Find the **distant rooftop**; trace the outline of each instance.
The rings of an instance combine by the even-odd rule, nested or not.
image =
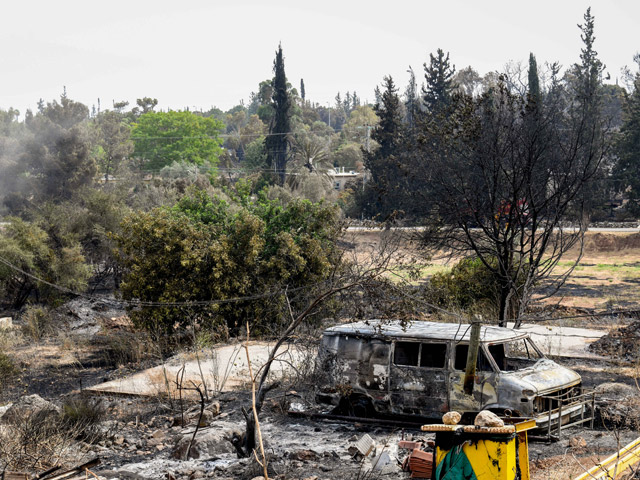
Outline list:
[[[359,322],[335,326],[325,330],[325,334],[348,334],[379,337],[394,337],[418,339],[428,338],[442,340],[469,341],[470,333],[470,324],[442,323],[422,321],[412,321],[403,328],[400,321],[367,320]],[[481,341],[488,342],[499,342],[517,338],[527,337],[527,333],[511,329],[491,326],[481,327]]]
[[[328,169],[327,172],[328,175],[335,177],[343,176],[348,177],[355,177],[359,175],[359,173],[353,170],[347,171],[346,171],[344,167],[340,167],[337,169]]]

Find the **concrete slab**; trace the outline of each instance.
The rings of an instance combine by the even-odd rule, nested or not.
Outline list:
[[[170,359],[162,365],[151,368],[136,374],[90,387],[86,390],[98,393],[151,396],[166,395],[169,391],[173,397],[178,393],[177,385],[181,381],[183,387],[192,387],[192,382],[198,385],[205,382],[209,391],[228,391],[250,385],[249,369],[244,346],[240,344],[234,344],[198,351],[199,363],[194,352],[178,355]],[[301,349],[281,347],[276,360],[272,365],[269,378],[273,379],[295,374],[297,368],[309,357]],[[267,361],[273,344],[262,342],[250,342],[249,353],[254,376]],[[183,391],[183,395],[193,396],[196,392]],[[181,373],[184,366],[184,375]]]
[[[560,326],[555,326],[540,324],[525,324],[520,327],[520,330],[528,332],[532,339],[545,355],[551,356],[571,358],[599,359],[604,357],[595,354],[588,350],[588,345],[594,342],[609,332],[606,330],[601,330]]]
[[[197,385],[206,382],[208,391],[219,392],[228,391],[242,387],[249,388],[249,372],[247,360],[243,345],[233,344],[200,351],[200,364],[193,353],[182,354],[172,358],[164,364],[121,379],[114,380],[91,387],[86,390],[98,393],[151,396],[171,394],[175,398],[177,394],[178,375],[184,366],[183,387],[192,387],[192,382]],[[592,353],[587,349],[588,345],[603,336],[608,331],[572,327],[525,324],[520,329],[529,333],[534,341],[545,354],[551,356],[574,358],[596,359],[603,358]],[[280,352],[271,369],[270,380],[296,374],[296,370],[303,365],[311,365],[316,352],[289,347]],[[255,376],[267,360],[273,344],[265,342],[250,342],[249,352]],[[183,395],[192,396],[198,393],[183,391]]]

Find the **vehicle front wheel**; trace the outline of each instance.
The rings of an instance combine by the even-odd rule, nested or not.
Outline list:
[[[341,397],[338,404],[332,413],[339,415],[343,415],[353,417],[371,417],[375,416],[375,410],[370,399],[361,395],[350,395]]]

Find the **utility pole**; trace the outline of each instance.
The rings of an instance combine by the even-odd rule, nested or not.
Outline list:
[[[365,125],[366,130],[365,143],[365,149],[369,154],[370,152],[370,133],[372,126],[367,124],[368,125]],[[362,188],[363,194],[365,190],[366,176],[366,171],[363,170],[363,177]]]
[[[473,395],[473,388],[475,380],[477,365],[477,360],[479,347],[481,323],[482,317],[477,314],[471,322],[471,331],[464,380],[464,393],[468,395]]]
[[[367,124],[366,126],[365,124],[366,131],[365,144],[365,148],[368,154],[369,152],[370,154],[370,133],[372,126]]]

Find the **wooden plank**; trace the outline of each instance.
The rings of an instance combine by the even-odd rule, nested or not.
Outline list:
[[[28,474],[20,472],[17,472],[5,471],[2,477],[3,480],[29,480],[29,478]]]
[[[616,453],[607,458],[581,475],[573,480],[583,480],[612,479],[615,470],[616,476],[620,475],[623,471],[639,462],[640,462],[640,436]]]
[[[66,471],[53,476],[45,477],[46,480],[61,480],[69,478],[80,473],[84,473],[84,471],[90,468],[99,464],[101,459],[96,458],[90,461]]]

